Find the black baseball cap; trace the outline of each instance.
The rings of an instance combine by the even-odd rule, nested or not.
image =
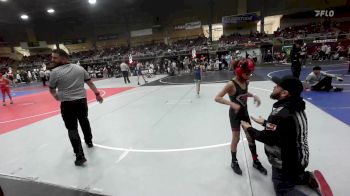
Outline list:
[[[295,97],[299,97],[301,93],[302,93],[304,88],[302,82],[298,79],[292,76],[291,76],[288,75],[281,78],[276,77],[272,77],[272,81],[278,85],[285,90],[289,92],[290,95]]]

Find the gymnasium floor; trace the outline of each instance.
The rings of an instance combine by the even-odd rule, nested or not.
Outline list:
[[[230,155],[229,144],[231,136],[228,114],[228,107],[215,102],[214,98],[231,74],[224,73],[205,73],[203,80],[209,82],[201,85],[201,96],[197,97],[189,75],[171,78],[164,76],[157,76],[146,86],[125,85],[120,77],[96,81],[105,99],[103,104],[96,103],[89,91],[89,116],[93,132],[95,148],[89,149],[83,146],[88,161],[85,167],[74,167],[74,155],[63,122],[59,113],[59,106],[44,88],[39,86],[18,88],[13,90],[15,104],[0,108],[0,180],[6,195],[17,195],[24,192],[28,195],[38,195],[41,186],[50,185],[104,195],[135,196],[179,195],[184,196],[217,196],[252,195],[267,196],[274,195],[271,179],[271,168],[266,157],[261,143],[257,144],[260,161],[268,170],[268,176],[263,176],[252,167],[252,161],[246,139],[243,133],[238,148],[238,158],[244,176],[235,175],[230,167]],[[303,96],[308,105],[306,110],[309,124],[310,170],[321,170],[333,190],[334,195],[348,195],[347,186],[349,182],[350,171],[346,157],[350,145],[348,141],[350,137],[350,79],[347,71],[347,64],[339,62],[315,62],[323,65],[325,71],[343,75],[344,81],[340,84],[345,90],[340,93],[327,93],[305,92]],[[274,75],[280,76],[290,73],[288,65],[257,67],[250,86],[250,91],[259,95],[262,100],[262,105],[256,108],[249,99],[250,115],[267,117],[274,101],[268,98],[274,85],[268,78]],[[36,190],[18,184],[20,180],[33,182],[40,185]],[[303,68],[302,79],[310,72],[312,65]],[[53,188],[49,188],[50,195],[61,195]],[[136,77],[131,77],[132,84],[136,84]],[[17,178],[9,183],[6,178]],[[303,190],[313,195],[312,191]]]

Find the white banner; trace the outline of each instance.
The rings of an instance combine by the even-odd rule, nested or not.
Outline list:
[[[183,25],[178,25],[173,28],[176,30],[185,30],[185,29],[187,30],[201,28],[201,21],[196,21],[194,22],[190,22]]]
[[[131,31],[131,37],[136,37],[141,36],[152,35],[153,33],[152,29],[150,27],[149,29],[145,29],[141,30]]]
[[[178,25],[173,28],[176,30],[182,30],[186,29],[186,25]]]
[[[20,42],[20,46],[24,49],[39,48],[48,48],[46,41],[39,41],[37,42]]]
[[[324,40],[314,40],[313,43],[320,43],[333,42],[337,42],[337,39],[326,39]]]
[[[201,28],[201,21],[197,21],[195,22],[186,23],[185,25],[185,27],[188,31],[188,29],[194,29]]]
[[[246,13],[248,14],[236,15],[226,16],[222,17],[222,23],[225,24],[234,24],[242,22],[251,22],[255,21],[260,20],[260,17],[255,13]]]

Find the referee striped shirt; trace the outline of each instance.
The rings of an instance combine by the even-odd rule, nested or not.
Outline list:
[[[66,64],[53,69],[50,75],[49,86],[52,89],[57,89],[58,98],[61,102],[68,101],[72,101],[80,99],[86,98],[86,91],[84,87],[84,83],[92,79],[91,78],[88,72],[82,67],[78,65],[74,64]]]

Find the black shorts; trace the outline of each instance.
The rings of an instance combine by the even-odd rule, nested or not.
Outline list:
[[[229,111],[229,115],[230,121],[231,129],[236,129],[240,128],[241,122],[242,120],[250,123],[251,124],[250,118],[248,113],[247,109],[243,108],[241,108],[239,112],[236,114],[234,110],[231,107]]]

